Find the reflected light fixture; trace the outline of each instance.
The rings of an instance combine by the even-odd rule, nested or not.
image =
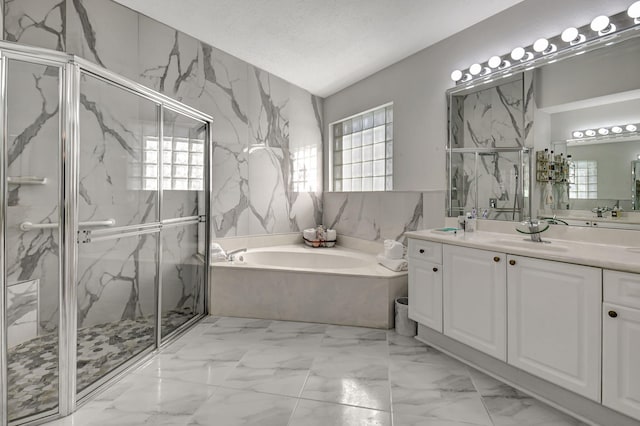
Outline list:
[[[574,130],[571,134],[573,139],[593,138],[591,137],[601,136],[609,138],[631,136],[636,137],[638,129],[638,123],[632,124],[609,126],[596,128],[597,130],[593,129],[581,130]]]
[[[474,63],[474,64],[470,66],[469,71],[473,77],[474,76],[480,74],[482,70],[482,66],[480,64],[476,63]]]
[[[534,51],[539,52],[537,53],[547,54],[552,53],[557,50],[556,46],[554,44],[550,44],[548,40],[545,38],[540,38],[534,42],[533,47]]]
[[[580,34],[578,29],[574,27],[570,27],[562,31],[561,38],[564,42],[569,43],[573,46],[574,45],[584,42],[586,38],[584,35]]]
[[[634,19],[635,24],[640,24],[640,1],[636,1],[628,8],[627,13],[630,18]]]
[[[590,28],[601,36],[604,35],[609,34],[616,31],[616,26],[610,22],[610,18],[604,15],[600,15],[593,19],[590,25]]]
[[[488,66],[493,69],[499,68],[501,64],[502,66],[502,62],[503,62],[500,56],[492,56],[488,61]]]

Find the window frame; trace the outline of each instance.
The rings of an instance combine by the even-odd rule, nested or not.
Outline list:
[[[331,192],[386,192],[393,191],[393,164],[394,150],[393,146],[395,142],[393,133],[394,119],[394,102],[391,101],[352,115],[331,122],[328,129],[330,145],[328,154],[329,158],[328,165],[328,184]],[[334,129],[335,125],[381,110],[382,108],[385,112],[385,120],[384,124],[375,125],[375,120],[371,128],[372,130],[381,126],[385,126],[385,136],[383,142],[385,146],[384,163],[384,189],[377,189],[372,185],[371,189],[361,189],[354,190],[352,189],[346,190],[342,187],[336,190],[336,178],[335,174],[336,166],[343,166],[343,163],[336,164],[336,141],[337,137],[341,138],[345,135],[341,132],[340,136],[336,136]],[[391,132],[391,137],[387,133],[390,125]],[[372,171],[371,177],[382,177],[379,175],[374,175]],[[377,142],[371,142],[372,150],[376,143]],[[359,163],[364,164],[361,156]],[[347,135],[352,135],[357,132],[351,132]],[[358,132],[362,132],[369,129],[364,129]],[[389,120],[389,107],[391,111]],[[372,156],[372,163],[375,161]],[[341,153],[345,150],[340,149]],[[350,164],[359,164],[351,162]]]
[[[598,164],[597,160],[572,160],[569,172],[569,198],[576,200],[589,200],[598,199]],[[581,177],[577,175],[578,170],[586,170],[586,176],[587,182],[578,183],[576,178]],[[591,185],[594,185],[590,180],[593,176],[595,179],[595,190],[591,190]],[[581,193],[586,193],[588,197],[582,197],[578,195]],[[590,170],[595,170],[594,175],[590,174]],[[590,196],[592,193],[594,196]]]

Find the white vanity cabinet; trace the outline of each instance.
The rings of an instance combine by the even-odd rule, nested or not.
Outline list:
[[[444,334],[450,337],[501,360],[506,362],[506,277],[505,254],[489,251],[451,245],[443,245],[443,286]]]
[[[409,276],[408,292],[409,296],[409,318],[442,333],[442,244],[410,239],[408,252],[409,264],[408,272]]]
[[[601,341],[601,314],[602,286],[601,269],[597,268],[518,256],[509,255],[507,260],[508,326],[508,363],[535,375],[594,400],[600,401]]]
[[[603,312],[603,364],[602,403],[606,406],[640,420],[640,274],[635,274],[605,270],[603,274],[604,299]]]

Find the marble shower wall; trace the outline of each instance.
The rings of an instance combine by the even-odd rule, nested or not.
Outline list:
[[[329,192],[324,194],[324,217],[323,221],[325,226],[336,229],[338,234],[373,241],[383,241],[388,238],[406,243],[404,232],[443,226],[445,213],[445,191],[415,192],[395,192],[361,192],[357,193],[337,192]]]
[[[305,91],[200,41],[111,1],[100,0],[3,0],[4,40],[73,53],[156,90],[213,116],[213,209],[211,213],[215,238],[296,231],[315,225],[322,220],[322,137],[321,100]],[[80,198],[82,220],[116,219],[117,226],[156,220],[153,213],[156,201],[152,193],[126,187],[131,163],[139,160],[145,137],[153,135],[153,110],[136,102],[128,101],[114,89],[98,88],[85,77],[81,111],[83,122]],[[80,326],[149,314],[149,291],[138,275],[133,282],[129,273],[151,262],[153,237],[138,244],[126,240],[105,242],[100,250],[86,250],[79,273]],[[38,314],[41,330],[55,331],[57,324],[57,244],[55,232],[21,233],[13,223],[8,237],[16,252],[9,255],[10,277],[16,282],[39,279],[40,305]],[[22,75],[25,96],[15,111],[17,115],[15,135],[27,135],[16,142],[28,147],[16,153],[15,165],[21,165],[21,174],[40,163],[29,147],[40,139],[50,144],[38,153],[55,167],[53,136],[57,130],[48,128],[56,121],[49,96],[50,76],[41,71]],[[34,222],[57,221],[57,172],[53,171],[46,189],[49,198],[41,196],[42,188],[30,189],[34,196],[19,187],[12,192],[17,221],[27,217]],[[181,281],[184,277],[200,275],[173,267],[177,288],[165,302],[164,309],[179,308],[187,303],[195,308],[200,305],[200,296],[186,300],[195,292]],[[171,264],[189,266],[200,242],[194,232],[181,233],[183,246]],[[191,207],[201,199],[194,194],[174,194],[177,202],[168,215],[179,216],[186,212],[185,199]]]
[[[462,95],[452,97],[451,106],[451,148],[520,148],[531,145],[533,86],[531,79],[526,77],[486,89]],[[460,213],[476,208],[480,211],[486,208],[490,210],[490,219],[511,219],[514,202],[518,196],[518,209],[522,203],[520,189],[516,190],[526,177],[528,170],[521,168],[519,153],[511,152],[483,153],[477,157],[477,165],[474,153],[453,153],[451,158],[452,182],[453,193],[452,208]],[[497,199],[497,209],[490,209],[490,199]]]
[[[302,192],[294,192],[294,155],[305,147],[316,152],[310,164],[303,168],[321,174],[322,134],[321,99],[278,78],[200,41],[111,1],[99,0],[4,0],[5,39],[74,53],[212,115],[214,119],[213,216],[216,237],[296,231],[315,224],[322,216],[322,179],[316,178],[313,186]]]

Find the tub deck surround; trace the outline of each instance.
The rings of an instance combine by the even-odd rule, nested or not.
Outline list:
[[[558,225],[546,232],[542,232],[542,239],[550,243],[532,243],[527,235],[517,233],[513,228],[514,224],[509,222],[509,227],[499,227],[473,232],[459,232],[455,234],[444,234],[426,230],[407,232],[406,237],[448,244],[495,251],[505,251],[511,254],[575,264],[636,273],[640,273],[640,236],[636,235],[634,231],[627,231],[611,229],[595,229],[587,228],[583,229]],[[593,232],[599,235],[586,235]]]
[[[300,243],[250,249],[238,256],[237,261],[212,263],[211,300],[211,314],[216,315],[311,322],[381,328],[394,328],[394,299],[407,294],[407,273],[390,271],[378,264],[373,253],[338,246],[331,248],[313,248]],[[371,249],[382,245],[359,243]]]

